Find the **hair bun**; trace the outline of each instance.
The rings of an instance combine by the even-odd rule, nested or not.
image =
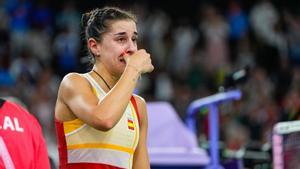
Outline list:
[[[84,28],[86,28],[91,15],[91,12],[86,12],[88,13],[84,13],[82,16],[81,20],[81,24],[82,28],[86,29]]]

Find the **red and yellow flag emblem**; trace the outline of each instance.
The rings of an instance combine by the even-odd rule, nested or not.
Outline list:
[[[128,119],[128,129],[133,130],[134,130],[134,125],[132,120],[130,119]]]

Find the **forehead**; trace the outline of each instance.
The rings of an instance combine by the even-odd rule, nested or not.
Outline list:
[[[110,27],[110,31],[109,32],[113,34],[115,34],[123,32],[128,34],[132,34],[137,32],[137,30],[136,23],[134,21],[130,20],[120,20],[118,21],[112,22]]]

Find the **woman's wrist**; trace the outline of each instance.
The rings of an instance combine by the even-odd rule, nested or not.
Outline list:
[[[132,65],[128,64],[127,64],[126,68],[127,72],[128,72],[132,75],[134,76],[132,76],[134,81],[137,81],[138,79],[141,75],[141,71],[139,69]]]
[[[139,75],[137,76],[141,75],[141,71],[139,69],[132,65],[128,64],[127,65],[127,69],[130,69],[134,71]]]

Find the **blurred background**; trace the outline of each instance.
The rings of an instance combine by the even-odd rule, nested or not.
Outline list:
[[[96,7],[111,6],[116,6],[131,10],[138,15],[139,48],[145,48],[151,54],[155,68],[155,72],[143,76],[138,85],[138,93],[148,101],[167,101],[173,105],[180,118],[184,121],[188,105],[194,100],[220,92],[221,85],[223,90],[238,88],[242,91],[243,99],[224,105],[220,106],[220,140],[224,149],[235,151],[245,147],[260,147],[271,142],[272,128],[276,122],[296,120],[300,118],[300,1],[284,0],[212,0],[208,1],[200,0],[173,1],[169,0],[124,0],[120,1],[102,0],[77,1],[41,0],[0,0],[0,96],[14,96],[20,98],[28,107],[31,113],[35,115],[42,125],[49,149],[50,157],[57,163],[57,149],[53,116],[58,86],[63,76],[69,72],[88,72],[90,68],[85,59],[86,54],[82,48],[80,21],[82,14]],[[199,141],[199,146],[207,147],[208,133],[208,122],[207,117],[208,109],[203,108],[197,115],[197,137]],[[237,70],[247,69],[247,78],[242,81],[232,81],[232,76]]]

